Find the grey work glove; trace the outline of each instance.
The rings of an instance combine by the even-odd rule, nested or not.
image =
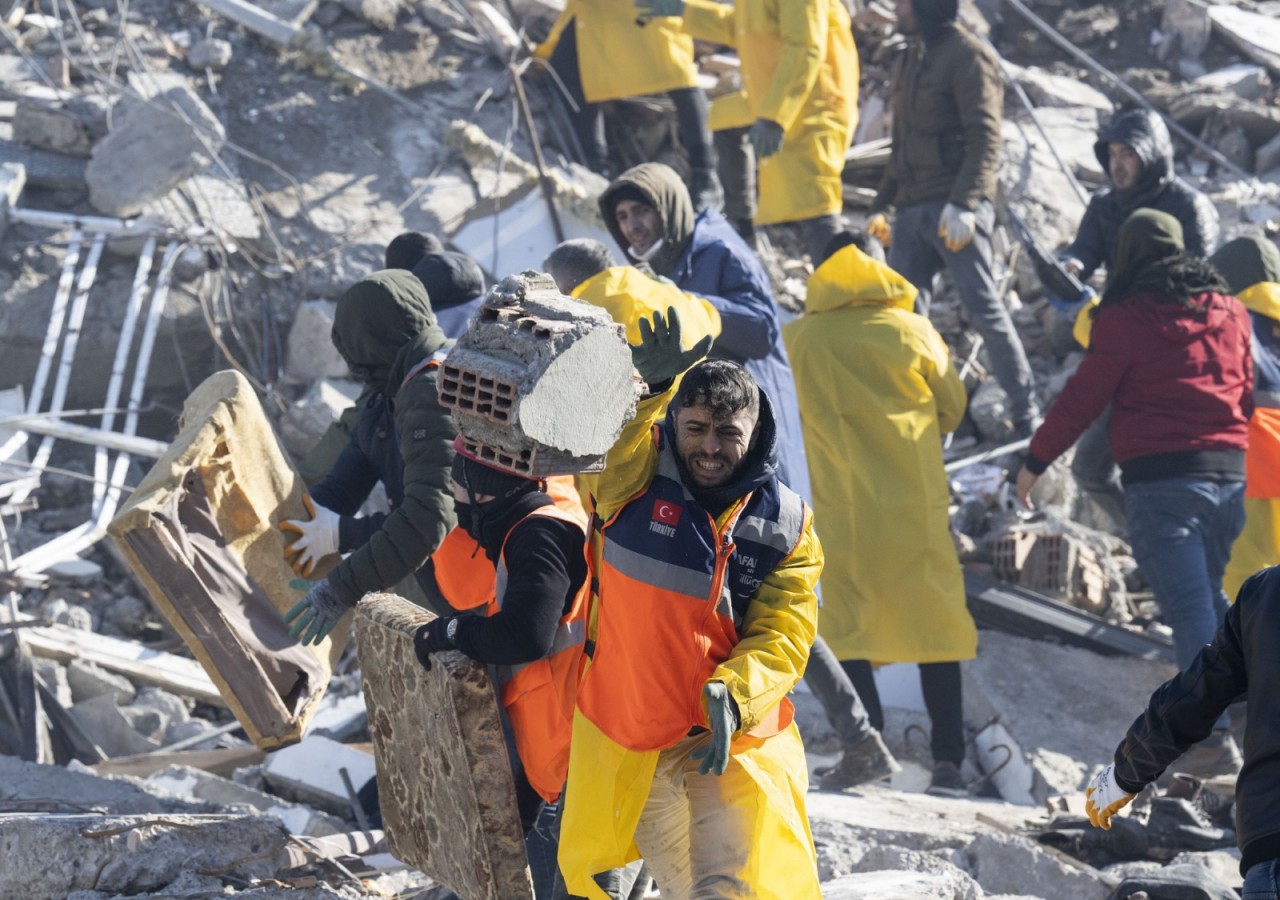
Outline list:
[[[782,126],[776,122],[768,119],[758,118],[751,126],[748,135],[748,139],[758,160],[764,159],[777,153],[782,146],[784,134]]]
[[[724,684],[720,682],[707,682],[703,689],[711,735],[711,742],[692,751],[691,758],[701,760],[699,772],[704,775],[713,773],[718,776],[723,774],[729,762],[731,741],[739,726],[739,717],[735,705]]]
[[[290,637],[298,638],[302,644],[317,644],[324,640],[351,607],[342,601],[326,579],[312,584],[305,597],[285,614],[284,620],[290,627]],[[299,580],[290,583],[299,587]]]
[[[688,351],[683,349],[681,339],[681,326],[675,307],[669,307],[665,321],[661,312],[654,311],[652,324],[646,319],[639,320],[640,343],[631,347],[633,365],[644,381],[651,386],[660,385],[671,380],[705,357],[712,344],[712,336],[706,336]]]
[[[684,0],[634,0],[638,18],[642,21],[653,18],[670,17],[683,17],[685,5]]]

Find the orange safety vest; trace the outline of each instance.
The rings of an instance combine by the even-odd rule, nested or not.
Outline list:
[[[590,589],[589,576],[577,593],[568,612],[561,616],[549,656],[521,665],[497,667],[502,702],[513,729],[517,751],[530,785],[550,804],[557,800],[567,777],[573,712],[584,659],[587,603]],[[501,609],[508,579],[504,545],[496,572],[496,590],[485,614],[492,615]],[[537,515],[552,518],[582,526],[581,512],[577,517],[553,504],[534,509],[521,523]]]
[[[802,536],[805,516],[803,500],[775,478],[734,503],[721,527],[683,485],[674,454],[656,427],[653,438],[660,448],[658,470],[650,484],[603,523],[596,521],[603,544],[598,575],[595,647],[578,692],[579,710],[613,741],[633,751],[661,750],[673,746],[697,727],[708,727],[701,700],[703,686],[737,646],[742,613],[766,576],[792,552]],[[785,697],[749,734],[762,739],[778,733],[791,723],[795,710]]]
[[[451,608],[459,612],[493,604],[495,590],[495,567],[473,538],[461,526],[455,526],[432,556],[433,571],[437,588]],[[588,520],[575,486],[573,476],[551,476],[546,479],[546,493],[566,516],[586,531]]]

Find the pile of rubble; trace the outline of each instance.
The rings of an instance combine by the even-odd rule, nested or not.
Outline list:
[[[96,897],[244,894],[421,896],[431,882],[393,861],[359,797],[374,771],[354,656],[344,656],[302,743],[266,753],[243,739],[222,695],[95,530],[172,437],[180,402],[212,371],[234,367],[253,383],[289,452],[303,453],[359,392],[328,338],[336,296],[380,263],[385,242],[405,229],[434,232],[477,259],[494,279],[539,263],[560,237],[607,237],[594,204],[605,181],[577,164],[550,78],[519,59],[524,40],[544,36],[556,14],[555,0],[346,0],[63,1],[15,4],[0,28],[0,347],[8,364],[0,425],[7,608],[0,608],[0,843],[9,850],[0,895]],[[892,748],[908,765],[893,785],[846,795],[811,794],[809,807],[828,897],[1106,897],[1126,876],[1169,863],[1194,865],[1237,884],[1221,786],[1201,786],[1191,824],[1158,828],[1169,809],[1144,801],[1126,842],[1099,843],[1060,818],[1081,814],[1081,787],[1171,668],[1167,634],[1115,521],[1079,493],[1064,462],[1038,487],[1042,518],[1015,514],[1004,478],[1011,463],[1005,400],[956,301],[941,292],[932,316],[965,368],[971,411],[948,450],[955,500],[952,518],[982,634],[980,658],[964,667],[974,801],[927,799],[922,701],[897,666],[879,671]],[[1136,90],[1200,143],[1180,141],[1179,172],[1218,205],[1225,239],[1280,223],[1280,139],[1278,3],[1143,0],[1081,8],[1055,1],[980,0],[964,13],[1000,50],[1030,106],[1009,91],[1000,197],[1051,247],[1071,239],[1090,190],[1105,183],[1091,146],[1098,127]],[[1047,299],[1012,237],[998,240],[999,269],[1044,400],[1053,398],[1080,359],[1067,319]],[[885,157],[888,26],[858,32],[864,68],[861,126],[845,175],[850,218],[867,203]],[[610,105],[608,122],[623,164],[679,157],[663,102],[647,99]],[[774,232],[775,278],[789,306],[802,304],[807,266],[786,228]],[[813,766],[837,745],[810,697],[798,703]],[[705,65],[707,88],[732,82],[734,63],[718,53]],[[141,295],[164,299],[150,328],[133,329]],[[68,413],[90,410],[102,425],[87,438],[70,426]],[[43,435],[32,458],[13,454],[21,434]],[[115,412],[128,407],[136,420],[123,436]],[[132,374],[140,392],[130,400],[120,386]],[[539,125],[537,153],[526,122]],[[1053,35],[1084,51],[1071,56]]]

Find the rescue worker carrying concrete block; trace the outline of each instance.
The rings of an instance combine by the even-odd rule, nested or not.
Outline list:
[[[1235,786],[1235,829],[1240,855],[1239,871],[1244,877],[1242,896],[1248,900],[1280,900],[1280,731],[1276,725],[1276,705],[1280,690],[1280,658],[1275,651],[1275,635],[1280,632],[1280,567],[1272,566],[1248,578],[1213,638],[1178,675],[1155,690],[1145,711],[1136,719],[1117,748],[1112,763],[1101,770],[1087,788],[1086,812],[1094,826],[1110,830],[1112,818],[1190,747],[1205,739],[1229,705],[1242,699],[1247,703],[1244,764]]]
[[[723,193],[716,170],[716,154],[707,123],[708,103],[698,83],[692,40],[676,20],[639,21],[626,0],[569,0],[547,40],[535,50],[535,57],[550,62],[579,110],[571,116],[589,168],[610,177],[616,170],[610,162],[601,106],[603,102],[645,95],[666,93],[675,106],[678,139],[688,155],[691,172],[689,188],[700,209],[723,205]]]
[[[960,424],[967,396],[946,344],[927,319],[913,311],[916,288],[886,265],[878,243],[861,231],[838,235],[809,281],[805,314],[783,328],[794,367],[814,483],[813,505],[826,542],[845,549],[829,560],[823,574],[824,607],[819,627],[868,708],[873,726],[882,731],[884,723],[871,663],[919,662],[922,691],[931,723],[934,766],[929,793],[948,795],[968,793],[960,770],[965,754],[960,661],[976,656],[977,632],[967,608],[961,567],[950,534],[948,511],[950,492],[942,460],[942,436]]]
[[[745,98],[738,102],[751,112],[750,142],[757,160],[759,200],[754,222],[757,227],[793,221],[802,224],[809,252],[815,257],[841,227],[845,155],[856,128],[859,81],[859,63],[847,10],[841,0],[740,0],[732,5],[706,0],[636,0],[636,8],[642,20],[682,15],[685,28],[696,38],[735,47],[741,59]]]
[[[1031,509],[1030,491],[1050,463],[1070,447],[1089,423],[1111,403],[1110,437],[1123,476],[1125,511],[1134,556],[1173,635],[1176,662],[1185,669],[1219,626],[1229,604],[1222,588],[1223,571],[1244,521],[1243,505],[1248,421],[1253,412],[1253,372],[1249,315],[1211,265],[1184,252],[1179,221],[1165,213],[1140,208],[1121,228],[1114,266],[1096,314],[1089,351],[1056,398],[1042,426],[1035,432],[1016,482],[1017,498]],[[1214,733],[1174,769],[1200,777],[1236,773],[1241,759],[1225,713]]]
[[[1138,109],[1122,112],[1100,133],[1093,149],[1112,186],[1092,195],[1074,241],[1064,252],[1063,266],[1084,281],[1100,267],[1113,268],[1119,231],[1128,216],[1138,208],[1155,209],[1172,215],[1181,224],[1187,251],[1191,256],[1206,257],[1217,245],[1220,219],[1210,199],[1175,175],[1173,142],[1161,116],[1153,111]],[[1122,531],[1124,526],[1123,497],[1119,470],[1113,459],[1108,432],[1110,413],[1108,409],[1079,437],[1072,461],[1072,472],[1081,488],[1104,510]],[[1074,332],[1077,342],[1087,349],[1097,297],[1077,306]],[[1059,298],[1074,303],[1078,298]]]
[[[286,521],[281,528],[298,536],[286,549],[298,573],[308,578],[320,560],[337,553],[350,553],[287,614],[294,635],[306,643],[319,643],[366,593],[390,590],[411,575],[427,576],[421,570],[455,523],[449,476],[456,432],[447,412],[437,403],[436,370],[449,344],[434,319],[425,289],[412,272],[386,269],[358,282],[337,301],[332,340],[354,374],[372,391],[348,443],[329,473],[311,489],[307,502],[314,514],[311,519]],[[391,508],[389,515],[355,516],[377,482],[383,481]]]
[[[570,892],[599,898],[592,875],[642,856],[665,896],[820,897],[815,854],[804,805],[807,777],[803,748],[787,695],[802,674],[814,635],[822,554],[807,505],[776,478],[776,427],[770,400],[739,365],[721,360],[698,363],[712,342],[706,338],[690,351],[682,349],[678,315],[656,316],[633,351],[636,369],[651,391],[608,455],[596,496],[591,552],[595,585],[589,642],[591,658],[578,691],[559,860]]]
[[[1245,456],[1245,527],[1233,545],[1222,583],[1228,597],[1234,597],[1250,574],[1280,562],[1280,249],[1268,239],[1258,236],[1234,238],[1207,260],[1222,274],[1232,292],[1249,311],[1252,327],[1253,391],[1254,411],[1249,421],[1247,450]]]
[[[893,119],[891,155],[867,224],[867,231],[889,248],[889,265],[917,288],[916,311],[927,316],[934,277],[944,266],[950,274],[970,325],[983,337],[994,375],[1009,398],[1010,417],[1015,437],[1028,437],[1041,417],[1031,369],[1007,308],[998,294],[992,272],[993,201],[1000,152],[1003,105],[1003,78],[996,53],[957,22],[957,0],[896,0],[898,30],[909,38],[908,46],[894,63],[891,102]],[[892,233],[884,211],[897,208]]]

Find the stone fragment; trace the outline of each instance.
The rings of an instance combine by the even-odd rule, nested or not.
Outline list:
[[[1276,73],[1280,73],[1280,22],[1274,12],[1267,14],[1215,3],[1208,12],[1213,24],[1220,34],[1242,51],[1245,55]]]
[[[1021,894],[1046,898],[1069,897],[1075,900],[1104,900],[1111,893],[1102,873],[1084,864],[1070,865],[1053,856],[1030,839],[1019,835],[995,833],[978,835],[965,849],[974,864],[977,880],[985,892]]]
[[[174,815],[45,815],[0,815],[0,847],[5,855],[4,871],[0,876],[0,895],[31,900],[61,900],[75,891],[92,889],[106,896],[129,896],[159,891],[188,872],[215,872],[223,878],[250,882],[273,875],[290,863],[286,849],[288,835],[277,820],[262,816]]]
[[[431,671],[423,669],[414,652],[413,634],[432,614],[392,594],[369,594],[356,608],[356,638],[377,766],[383,821],[393,854],[469,900],[518,900],[532,895],[509,760],[491,677],[483,666],[455,652],[436,654]]]
[[[1246,100],[1259,100],[1271,89],[1272,82],[1265,68],[1259,65],[1244,63],[1237,63],[1205,74],[1195,79],[1196,85],[1208,88],[1227,91]]]
[[[209,69],[214,70],[222,70],[230,63],[233,54],[232,45],[226,40],[213,38],[200,40],[192,44],[188,52],[187,61],[192,68],[198,71]]]
[[[160,81],[153,87],[154,77],[140,79],[130,78],[131,86],[141,96],[128,95],[120,101],[109,134],[94,146],[86,172],[91,204],[105,215],[128,217],[142,212],[150,202],[157,200],[210,162],[210,154],[219,151],[226,139],[224,128],[217,117],[185,83],[185,79]]]
[[[374,757],[368,753],[325,737],[309,735],[300,742],[269,754],[263,765],[263,776],[274,791],[282,796],[323,809],[336,815],[349,816],[351,811],[350,798],[339,770],[345,768],[353,788],[357,791],[374,776]]]
[[[346,363],[334,345],[331,336],[336,306],[335,302],[323,300],[312,300],[299,305],[287,337],[287,358],[285,374],[290,381],[306,383],[326,378],[336,379],[349,378],[350,374]]]
[[[140,782],[124,779],[104,779],[82,767],[78,770],[68,767],[26,762],[12,756],[0,755],[0,784],[4,785],[5,801],[44,801],[80,810],[107,810],[119,815],[207,812],[209,805],[147,791]],[[0,867],[0,897],[23,897],[27,895],[7,893],[4,889],[4,874],[12,860],[6,857],[5,866]],[[0,837],[0,850],[9,851]]]
[[[73,558],[59,561],[45,568],[45,573],[57,583],[83,587],[91,586],[101,580],[103,573],[102,567],[93,561],[79,558]]]
[[[901,900],[908,897],[918,900],[962,900],[983,895],[970,893],[958,893],[954,879],[942,874],[901,871],[876,871],[847,875],[822,884],[822,895],[825,900]]]
[[[355,402],[361,391],[360,385],[351,381],[325,379],[315,382],[298,401],[290,405],[280,420],[280,436],[287,450],[297,458],[301,458],[312,449],[323,434]]]
[[[108,757],[127,756],[146,753],[156,750],[161,745],[140,733],[132,726],[132,721],[121,713],[114,699],[107,693],[74,704],[69,711],[79,726]]]
[[[1057,75],[1037,67],[1022,68],[1010,63],[1004,63],[1012,76],[1022,85],[1028,96],[1037,107],[1091,108],[1109,114],[1115,107],[1107,95],[1077,78]]]
[[[221,807],[250,808],[279,819],[291,834],[322,836],[345,833],[348,829],[345,820],[331,816],[304,805],[292,803],[280,797],[190,766],[172,765],[154,773],[145,779],[149,786],[178,796],[215,804]]]
[[[238,372],[226,371],[207,378],[185,403],[179,433],[107,529],[160,612],[183,638],[259,749],[273,749],[298,740],[328,684],[332,663],[341,653],[348,633],[341,625],[320,645],[304,646],[290,635],[282,616],[304,595],[284,555],[287,535],[277,527],[283,519],[304,517],[302,481],[281,449],[250,383]]]
[[[1212,24],[1209,14],[1209,5],[1201,0],[1166,0],[1160,29],[1166,38],[1159,48],[1158,54],[1162,60],[1168,61],[1177,58],[1199,58],[1205,51],[1212,33]]]
[[[88,157],[94,140],[94,135],[89,123],[62,102],[41,97],[23,96],[18,99],[12,121],[14,139],[34,147],[80,157]]]
[[[109,695],[116,704],[130,704],[138,693],[133,684],[123,676],[106,670],[92,662],[73,658],[66,665],[67,676],[74,702],[80,702],[104,695]]]
[[[443,365],[439,379],[441,404],[451,409],[456,426],[473,451],[508,468],[538,476],[598,471],[623,426],[633,417],[637,388],[624,332],[605,311],[562,296],[549,276],[529,271],[496,284]]]

